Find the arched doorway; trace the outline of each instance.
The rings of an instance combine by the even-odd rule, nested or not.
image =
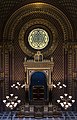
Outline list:
[[[43,72],[37,71],[39,72],[34,72],[31,77],[31,80],[29,88],[29,100],[32,101],[47,101],[48,99],[48,92],[47,83],[47,79],[45,73]]]

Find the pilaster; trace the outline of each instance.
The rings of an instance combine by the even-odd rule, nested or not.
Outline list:
[[[3,63],[4,77],[4,86],[5,86],[4,90],[5,96],[8,95],[11,89],[10,84],[12,83],[13,77],[13,71],[14,73],[13,68],[13,44],[10,42],[5,42],[3,45]]]
[[[74,96],[74,81],[73,77],[74,67],[74,63],[75,65],[74,60],[75,59],[74,56],[75,52],[73,51],[75,50],[74,47],[74,42],[70,42],[72,41],[65,43],[64,46],[64,57],[65,55],[64,60],[64,70],[65,82],[67,85],[67,91],[70,95]]]

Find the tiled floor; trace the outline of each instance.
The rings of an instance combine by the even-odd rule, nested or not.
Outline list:
[[[64,113],[66,112],[62,112],[62,116],[61,116],[57,118],[52,117],[48,118],[43,118],[39,119],[39,120],[77,120],[77,112],[73,111],[67,111],[69,112]],[[0,113],[0,120],[11,120],[11,113],[9,112],[2,112],[4,113]],[[13,112],[12,115],[12,120],[38,120],[38,119],[34,118],[17,118],[16,116],[16,112]],[[66,118],[65,116],[66,114]]]

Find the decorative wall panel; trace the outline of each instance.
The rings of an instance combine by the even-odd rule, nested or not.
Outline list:
[[[12,41],[14,44],[14,80],[24,80],[24,69],[23,62],[26,55],[27,59],[32,59],[34,55],[36,52],[37,51],[32,48],[31,48],[27,41],[28,41],[27,37],[29,32],[33,29],[37,28],[39,27],[44,29],[48,31],[46,32],[49,32],[50,38],[53,38],[49,40],[52,44],[47,46],[46,49],[42,49],[41,51],[46,59],[50,59],[52,55],[53,56],[54,62],[54,67],[53,80],[56,84],[58,80],[64,82],[64,56],[63,43],[66,41],[70,41],[70,40],[74,41],[73,36],[73,32],[71,24],[68,19],[62,11],[61,11],[57,8],[51,5],[44,3],[36,2],[38,3],[33,3],[25,5],[20,8],[14,12],[8,20],[5,27],[3,36],[4,42],[7,38],[7,41]],[[25,49],[25,53],[24,51],[22,48],[23,46],[24,50]],[[22,47],[21,47],[21,43],[22,45]],[[52,42],[53,39],[53,44]],[[59,92],[61,91],[56,91]]]

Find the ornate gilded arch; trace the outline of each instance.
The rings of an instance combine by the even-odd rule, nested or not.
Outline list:
[[[5,39],[13,41],[15,40],[15,36],[16,32],[15,34],[16,30],[18,32],[18,36],[17,37],[19,41],[20,46],[24,53],[25,53],[29,56],[33,56],[35,52],[34,50],[29,49],[27,45],[24,44],[24,37],[26,33],[26,31],[31,27],[32,29],[32,26],[36,25],[44,27],[46,31],[47,30],[47,28],[50,35],[50,39],[52,36],[52,42],[51,46],[47,47],[46,51],[44,50],[41,51],[43,52],[45,56],[47,56],[53,53],[57,46],[59,39],[60,36],[59,36],[57,24],[58,25],[61,27],[61,31],[63,35],[62,34],[63,40],[64,41],[73,40],[73,32],[72,27],[68,19],[65,15],[64,13],[54,6],[44,3],[36,2],[37,3],[32,3],[25,5],[14,12],[11,16],[7,22],[5,27],[3,37],[5,41]],[[19,26],[19,29],[17,29],[17,26]],[[53,22],[54,20],[55,22],[55,23]],[[27,38],[26,39],[27,41]],[[51,42],[51,39],[50,40]]]

